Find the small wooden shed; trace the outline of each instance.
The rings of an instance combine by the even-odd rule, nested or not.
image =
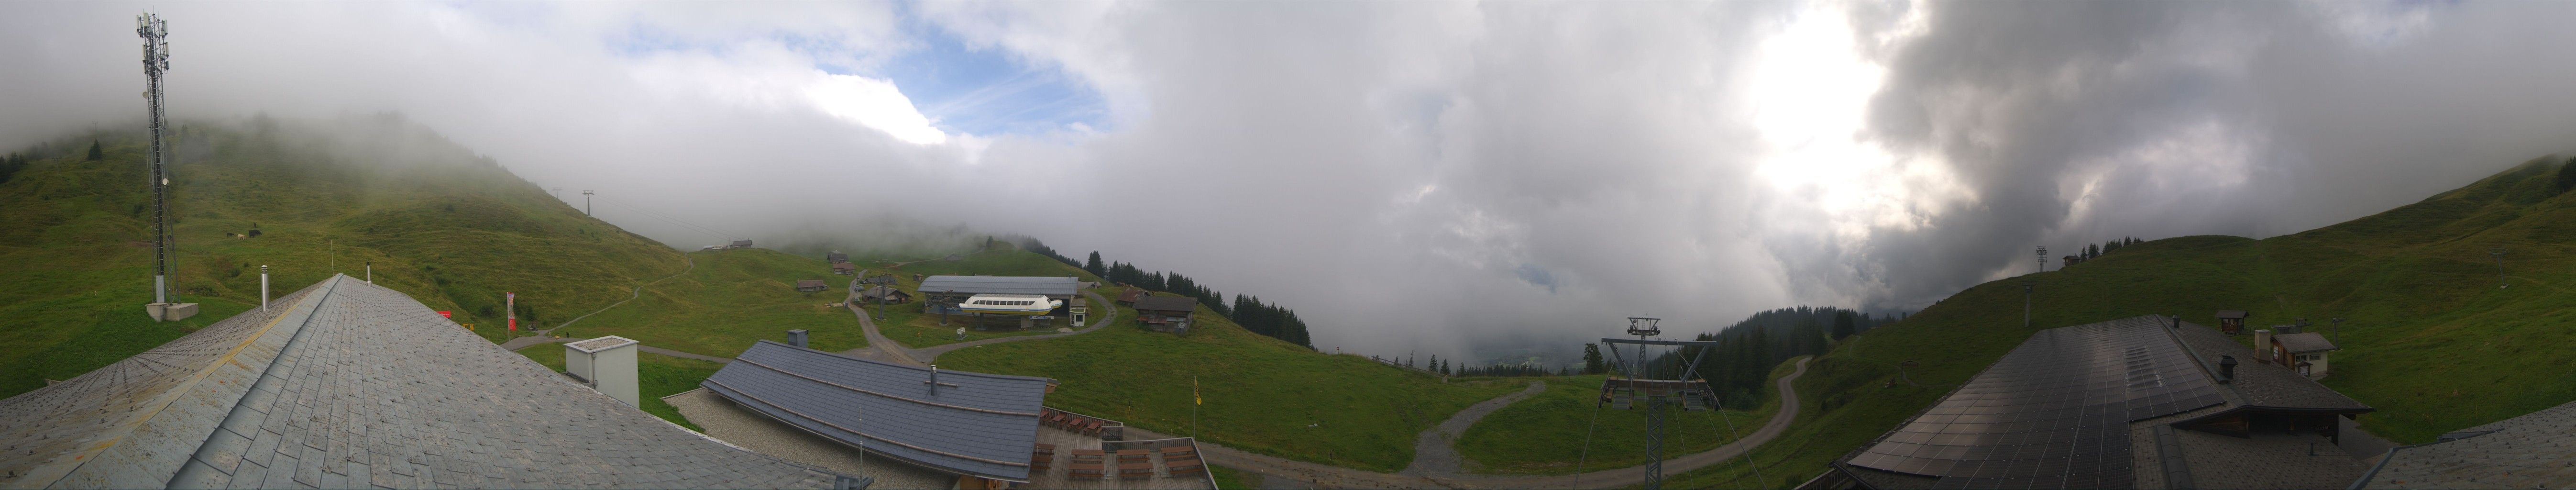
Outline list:
[[[800,292],[820,292],[829,288],[824,280],[818,279],[812,279],[810,280],[801,280],[796,283],[796,289]]]

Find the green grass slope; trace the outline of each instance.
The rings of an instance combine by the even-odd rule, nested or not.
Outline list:
[[[1192,379],[1206,403],[1197,409],[1197,436],[1227,446],[1287,458],[1379,471],[1398,471],[1411,462],[1415,435],[1474,403],[1518,390],[1525,381],[1508,379],[1449,383],[1352,355],[1327,355],[1245,330],[1201,307],[1187,336],[1149,331],[1125,321],[1085,335],[982,346],[951,352],[940,359],[942,367],[972,371],[1049,377],[1062,381],[1058,391],[1048,397],[1049,406],[1123,421],[1153,431],[1186,436],[1192,434]]]
[[[827,305],[845,300],[849,276],[834,275],[822,259],[759,249],[689,252],[694,265],[687,273],[646,286],[637,299],[582,320],[554,333],[570,337],[625,336],[651,346],[729,358],[762,339],[785,342],[787,329],[806,329],[813,348],[834,351],[866,347],[865,335],[855,317],[845,309]],[[830,285],[825,291],[809,293],[795,291],[794,284],[803,279],[823,279]]]
[[[643,410],[664,419],[700,432],[705,431],[684,418],[675,407],[660,398],[698,388],[701,382],[721,369],[724,365],[714,362],[668,356],[640,351],[637,356],[638,388]],[[520,349],[519,353],[557,372],[564,372],[566,368],[564,346],[557,344],[541,344]]]
[[[2069,268],[1991,282],[1967,289],[1902,321],[1852,337],[1811,365],[1798,390],[1821,405],[1779,440],[1756,453],[1767,481],[1753,482],[1747,469],[1708,469],[1675,480],[1693,487],[1794,484],[1823,471],[1827,462],[1893,428],[1987,366],[2036,330],[2146,314],[2175,314],[2195,323],[2214,326],[2217,309],[2248,309],[2256,328],[2308,317],[2315,331],[2341,336],[2326,385],[2380,409],[2361,418],[2364,429],[2402,443],[2425,443],[2442,433],[2576,401],[2576,372],[2555,368],[2576,363],[2576,331],[2566,328],[2576,316],[2576,193],[2560,194],[2551,182],[2560,167],[2554,158],[2532,161],[2465,187],[2381,213],[2324,228],[2259,240],[2217,235],[2151,240]],[[2023,328],[2021,280],[2036,283],[2031,328]],[[2492,247],[2506,249],[2501,289]],[[2325,319],[2346,318],[2338,335]],[[1900,380],[1897,362],[1920,362],[1907,369]]]
[[[30,165],[0,186],[0,273],[12,278],[0,283],[0,342],[13,346],[0,352],[0,396],[14,395],[115,362],[257,304],[259,264],[271,265],[272,291],[281,294],[318,282],[335,271],[359,276],[372,261],[377,283],[408,293],[434,309],[449,310],[488,338],[503,338],[501,292],[518,292],[523,326],[547,326],[626,298],[632,286],[677,272],[684,266],[678,251],[585,216],[482,157],[394,117],[362,117],[323,122],[188,123],[172,137],[173,233],[178,249],[173,280],[182,300],[201,303],[203,312],[191,320],[157,325],[145,318],[140,305],[151,301],[150,198],[146,185],[145,140],[138,132],[100,132],[19,151],[31,157]],[[104,159],[88,161],[85,150],[94,138],[104,146]],[[256,238],[229,238],[255,224],[264,234]]]
[[[1643,408],[1623,410],[1596,405],[1604,375],[1534,378],[1502,378],[1509,381],[1545,380],[1548,390],[1496,411],[1479,421],[1452,444],[1464,457],[1475,463],[1468,470],[1491,474],[1563,474],[1642,465],[1650,458],[1645,434],[1646,418]],[[1709,450],[1754,431],[1778,410],[1776,396],[1767,396],[1762,405],[1746,410],[1725,410],[1723,419],[1717,411],[1671,412],[1667,415],[1663,454],[1669,457]]]

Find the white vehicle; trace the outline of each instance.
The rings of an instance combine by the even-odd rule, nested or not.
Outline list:
[[[1043,295],[1012,295],[989,294],[972,296],[958,307],[964,311],[984,314],[1023,315],[1030,316],[1043,315],[1063,305],[1062,300],[1053,300]]]

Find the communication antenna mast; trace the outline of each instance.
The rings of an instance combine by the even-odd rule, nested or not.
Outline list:
[[[155,303],[170,303],[168,280],[172,238],[168,229],[168,208],[167,189],[169,182],[166,166],[164,145],[165,127],[162,76],[169,66],[166,22],[150,12],[137,17],[136,32],[144,40],[142,64],[147,78],[147,89],[142,96],[148,101],[150,138],[149,149],[150,186],[153,192],[155,241],[154,290]]]
[[[2044,246],[2040,246],[2036,248],[2037,261],[2041,272],[2045,272],[2048,261],[2048,249]]]

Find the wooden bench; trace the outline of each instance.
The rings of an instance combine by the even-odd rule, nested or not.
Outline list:
[[[1075,462],[1070,465],[1069,480],[1101,480],[1106,478],[1104,471],[1104,465],[1100,463],[1091,463]]]
[[[1138,480],[1149,479],[1154,476],[1153,464],[1149,462],[1121,462],[1119,466],[1120,480]]]

